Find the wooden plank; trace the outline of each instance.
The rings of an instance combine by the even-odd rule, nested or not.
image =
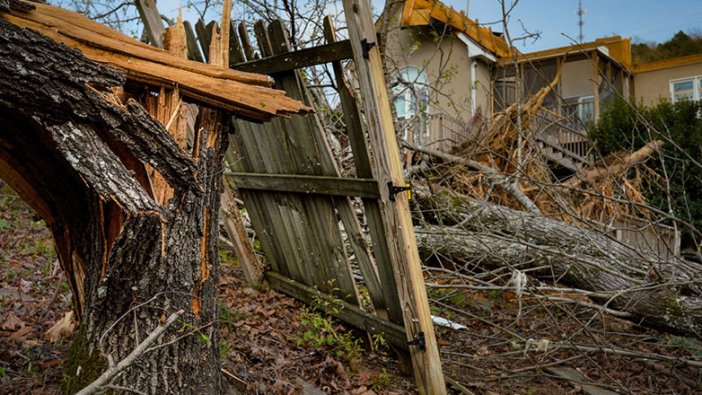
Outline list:
[[[232,20],[230,24],[230,41],[229,45],[230,55],[230,68],[238,64],[246,61],[246,58],[239,40],[239,36]]]
[[[222,60],[221,65],[225,67],[229,67],[230,61],[229,57],[230,51],[230,39],[231,17],[231,0],[224,0],[222,6],[222,17],[220,25],[221,29],[222,53]]]
[[[80,49],[87,58],[108,64],[126,71],[130,79],[161,87],[170,88],[178,84],[183,95],[214,107],[236,112],[243,118],[259,121],[265,121],[278,114],[287,112],[286,107],[307,110],[301,104],[285,97],[284,92],[257,85],[270,77],[240,72],[219,67],[205,65],[172,56],[156,48],[145,48],[138,45],[129,45],[123,40],[117,40],[94,33],[90,30],[72,25],[52,16],[36,12],[25,14],[6,14],[2,17],[15,25],[31,28],[71,47]],[[86,24],[93,23],[86,19]]]
[[[370,334],[376,334],[381,335],[391,344],[402,349],[408,349],[405,332],[403,327],[389,322],[363,310],[357,306],[345,302],[341,300],[337,300],[337,309],[328,311],[327,313]],[[321,292],[311,287],[306,286],[286,277],[274,272],[270,271],[266,273],[266,278],[273,289],[295,298],[309,305],[314,305],[315,301],[328,299],[329,295]]]
[[[144,24],[145,31],[150,43],[159,48],[163,48],[163,37],[165,30],[161,17],[156,4],[155,0],[136,0],[135,4],[141,19]]]
[[[82,44],[81,50],[86,46],[102,50],[106,50],[117,56],[125,55],[131,58],[137,58],[170,67],[200,74],[220,79],[232,80],[254,85],[271,86],[273,82],[270,77],[256,74],[242,72],[222,67],[204,64],[172,56],[162,49],[149,46],[117,32],[76,13],[71,13],[61,9],[36,2],[36,10],[29,13],[23,13],[3,14],[2,17],[14,24],[24,27],[30,27],[43,33],[50,31],[54,32],[49,37],[58,37],[58,41],[66,43],[63,38],[69,38],[69,46],[76,47],[75,43]],[[30,26],[25,26],[22,21],[33,22]]]
[[[203,20],[199,19],[195,25],[195,29],[200,46],[204,55],[205,60],[208,61],[209,59],[209,50],[211,38],[211,26],[212,22],[206,26]]]
[[[264,25],[264,21],[258,20],[254,25],[254,33],[256,37],[259,49],[262,57],[267,58],[273,56],[273,52],[267,30]]]
[[[384,215],[386,234],[398,292],[404,311],[404,323],[408,342],[423,337],[424,347],[410,346],[415,379],[420,394],[446,394],[446,388],[432,321],[407,198],[406,194],[397,194],[392,201],[389,190],[381,187],[381,205]],[[376,42],[376,35],[369,0],[342,0],[354,54],[354,60],[361,90],[372,150],[375,158],[379,185],[405,185],[396,138],[381,58]]]
[[[291,52],[254,61],[233,65],[234,69],[247,72],[266,74],[272,74],[331,62],[348,59],[352,56],[351,45],[348,39],[311,48],[306,48],[299,51]]]
[[[321,290],[326,290],[351,303],[358,304],[358,293],[344,249],[337,218],[334,211],[333,200],[328,197],[313,197],[302,200],[306,218],[305,223],[309,225],[307,231],[307,238],[314,255],[307,261],[316,265],[324,281],[315,285]],[[339,176],[339,172],[334,166],[330,148],[321,133],[321,127],[315,115],[292,117],[278,122],[280,127],[275,130],[281,140],[287,140],[289,145],[286,164],[294,172],[298,174]],[[256,23],[255,29],[262,52],[277,55],[290,51],[290,44],[280,21],[275,21],[266,29],[262,23]],[[277,75],[276,87],[284,89],[290,96],[309,102],[309,96],[297,72],[288,72]],[[277,155],[275,159],[280,160],[286,156]]]
[[[197,39],[193,30],[192,25],[187,21],[183,22],[185,28],[187,45],[188,51],[188,59],[199,62],[204,62],[204,58],[198,45]]]
[[[315,176],[280,174],[229,173],[224,174],[237,185],[238,189],[259,190],[268,191],[337,196],[345,196],[375,198],[379,198],[378,183],[372,179],[359,179],[322,176]]]
[[[240,22],[238,26],[238,31],[239,35],[246,59],[250,61],[256,59],[253,47],[249,38],[246,26],[244,22]]]
[[[364,198],[362,201],[372,242],[373,253],[376,265],[366,268],[360,264],[363,275],[367,282],[368,291],[376,311],[379,317],[388,319],[395,324],[403,325],[403,316],[392,267],[380,206],[377,199]],[[373,171],[367,146],[363,124],[354,91],[346,80],[341,62],[337,61],[332,64],[343,112],[350,144],[353,153],[357,177],[373,178]],[[397,355],[401,370],[410,375],[411,369],[410,355],[405,351],[398,351]],[[323,23],[326,40],[333,43],[336,39],[335,31],[331,17],[327,16]]]
[[[370,268],[361,267],[364,277],[368,282],[370,296],[377,313],[384,318],[390,318],[393,323],[402,324],[402,314],[395,288],[394,279],[378,203],[376,199],[362,199],[371,237],[376,265]],[[335,61],[332,66],[335,77],[350,145],[353,153],[357,176],[361,178],[374,178],[363,126],[353,90],[345,79],[341,62]],[[323,21],[325,37],[328,42],[335,42],[336,38],[335,31],[331,17],[327,16]]]

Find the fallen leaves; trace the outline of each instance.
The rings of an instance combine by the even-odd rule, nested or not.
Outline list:
[[[66,339],[70,339],[73,335],[75,328],[77,324],[73,316],[73,311],[68,311],[70,312],[65,313],[64,317],[58,321],[50,328],[44,333],[43,338],[48,341],[54,344]]]

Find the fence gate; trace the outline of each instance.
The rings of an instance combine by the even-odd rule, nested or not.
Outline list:
[[[289,96],[312,106],[311,96],[296,69],[324,63],[332,63],[355,165],[355,178],[342,178],[317,114],[294,115],[261,125],[233,118],[235,131],[230,138],[230,147],[227,157],[231,170],[225,177],[244,202],[263,251],[272,268],[264,274],[271,287],[309,304],[328,294],[341,301],[335,315],[340,319],[370,334],[381,334],[397,350],[401,365],[408,366],[411,358],[420,393],[445,393],[433,330],[430,320],[423,280],[416,286],[398,288],[397,278],[404,279],[405,268],[398,269],[398,245],[389,245],[393,232],[383,205],[388,199],[394,201],[401,189],[391,182],[381,183],[375,178],[367,141],[354,95],[343,75],[341,60],[354,57],[351,40],[336,41],[331,19],[326,17],[324,24],[327,45],[292,52],[286,31],[279,20],[267,25],[260,21],[253,27],[259,52],[254,51],[245,24],[230,27],[230,68],[267,74],[275,77],[276,88],[284,89]],[[206,26],[200,20],[195,27],[202,48],[209,48],[211,25]],[[361,307],[359,287],[365,288],[372,307]],[[362,206],[367,223],[362,226],[355,211]],[[424,292],[423,303],[405,295]],[[412,276],[422,278],[417,260],[417,269]],[[442,389],[435,392],[437,379]],[[415,278],[406,284],[417,284]],[[190,28],[189,37],[195,38]]]

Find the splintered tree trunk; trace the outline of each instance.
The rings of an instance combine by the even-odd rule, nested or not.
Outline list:
[[[160,123],[149,116],[138,102],[123,95],[112,95],[107,88],[125,85],[123,73],[87,60],[79,53],[30,30],[23,30],[4,21],[0,14],[0,174],[45,219],[54,236],[59,256],[72,290],[74,307],[82,322],[65,372],[64,391],[72,394],[99,376],[112,362],[117,363],[127,355],[170,314],[181,309],[186,313],[159,339],[158,343],[111,383],[143,393],[217,394],[220,390],[215,298],[218,267],[217,251],[219,198],[222,192],[222,166],[226,143],[225,122],[208,122],[211,128],[198,127],[194,152],[187,152],[177,144]],[[160,205],[154,200],[146,163],[173,189],[172,199]]]
[[[426,219],[434,224],[416,228],[420,252],[424,257],[441,256],[489,268],[509,266],[520,270],[544,268],[531,273],[548,280],[594,292],[592,298],[609,308],[629,313],[633,322],[699,338],[702,327],[702,291],[699,286],[702,275],[702,269],[699,265],[677,259],[666,259],[629,248],[601,233],[580,228],[536,213],[524,212],[459,196],[443,191],[432,195],[420,193],[415,194],[418,204],[427,215]]]

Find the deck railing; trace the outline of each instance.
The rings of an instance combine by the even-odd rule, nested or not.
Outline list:
[[[581,157],[586,158],[589,156],[589,151],[590,147],[585,124],[579,117],[577,113],[577,106],[562,106],[560,116],[555,108],[544,108],[538,113],[535,121],[541,136],[547,138],[551,141],[558,144],[565,149],[576,154]]]

